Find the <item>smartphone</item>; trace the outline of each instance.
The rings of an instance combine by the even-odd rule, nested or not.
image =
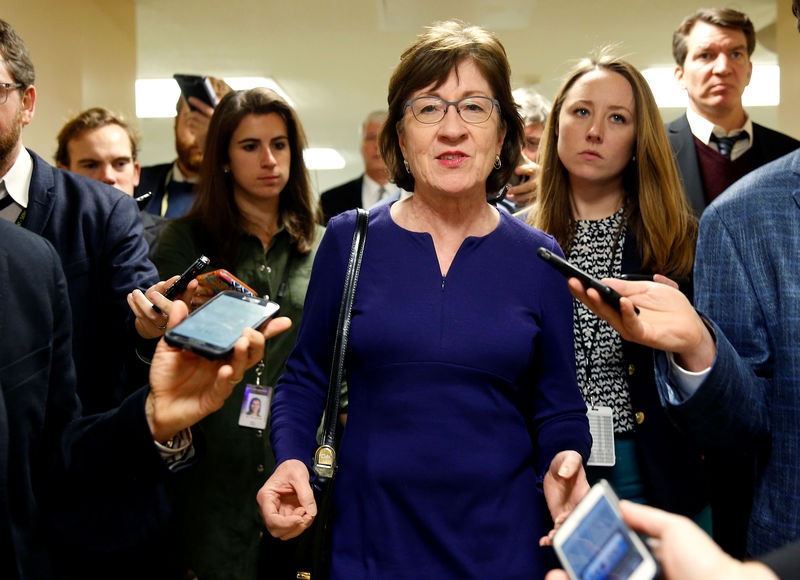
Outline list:
[[[537,250],[538,256],[553,266],[567,278],[574,277],[580,280],[585,288],[594,288],[598,292],[605,302],[619,311],[621,295],[610,287],[571,264],[559,256],[542,247]],[[634,307],[636,314],[639,314],[639,309]]]
[[[182,74],[174,74],[173,77],[180,87],[184,100],[191,110],[197,110],[197,108],[190,104],[189,97],[195,97],[212,107],[216,107],[218,100],[215,92],[210,80],[206,76]]]
[[[185,291],[190,281],[207,268],[211,260],[204,255],[202,255],[189,266],[181,275],[178,280],[168,287],[163,294],[166,299],[174,300],[177,296]],[[161,313],[160,309],[154,303],[152,307],[154,311]]]
[[[210,287],[216,292],[221,292],[230,290],[239,292],[253,296],[258,296],[258,293],[231,273],[224,269],[219,269],[203,274],[198,277],[198,281]]]
[[[654,281],[654,274],[621,274],[618,279],[630,281]],[[687,277],[679,277],[669,276],[668,278],[677,284],[682,290],[691,286],[691,280]]]
[[[553,546],[570,580],[600,580],[607,579],[630,580],[652,580],[658,572],[658,565],[642,539],[624,523],[618,506],[619,500],[607,481],[601,480],[594,485],[561,526],[557,529],[553,539]]]
[[[234,343],[242,334],[244,328],[258,328],[279,311],[279,305],[266,299],[246,295],[239,292],[227,291],[217,295],[193,312],[176,326],[165,333],[165,340],[169,345],[194,352],[206,358],[214,360],[226,357],[232,352]]]

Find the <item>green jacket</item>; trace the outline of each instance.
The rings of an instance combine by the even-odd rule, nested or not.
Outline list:
[[[193,430],[204,439],[204,451],[198,463],[176,477],[174,500],[182,538],[182,547],[186,565],[202,579],[256,579],[260,541],[265,529],[256,501],[257,492],[274,469],[274,456],[270,445],[268,428],[264,431],[239,426],[238,421],[246,383],[255,384],[255,371],[251,368],[220,410],[200,422]],[[225,268],[259,293],[275,298],[291,255],[290,271],[279,315],[292,318],[292,328],[267,342],[262,384],[274,386],[284,370],[284,364],[295,344],[313,261],[324,228],[318,225],[314,247],[310,253],[302,255],[291,249],[288,233],[283,228],[276,233],[265,255],[260,239],[243,231],[239,231],[241,256],[236,264],[211,264],[210,269]],[[192,221],[179,220],[169,224],[162,234],[155,261],[161,280],[179,274],[200,255],[208,252]]]

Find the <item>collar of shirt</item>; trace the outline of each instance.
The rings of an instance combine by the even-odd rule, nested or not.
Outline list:
[[[362,207],[369,208],[378,202],[381,198],[378,193],[380,188],[384,187],[384,197],[394,191],[394,185],[388,182],[382,186],[364,173],[362,184]]]
[[[197,176],[190,178],[184,175],[180,169],[177,160],[176,160],[173,165],[171,174],[171,178],[173,181],[180,182],[197,183],[199,177]]]
[[[33,161],[29,152],[24,148],[22,148],[19,155],[10,169],[0,180],[4,185],[5,190],[15,202],[23,208],[27,208],[29,197],[29,189],[32,177],[33,169]]]
[[[717,149],[717,145],[710,140],[712,133],[720,137],[732,136],[743,131],[747,134],[748,139],[741,139],[735,143],[731,152],[731,160],[735,160],[749,150],[753,144],[753,124],[751,118],[746,113],[746,119],[745,123],[742,127],[726,133],[724,129],[701,116],[691,108],[687,108],[686,115],[692,134],[705,144],[713,148]]]

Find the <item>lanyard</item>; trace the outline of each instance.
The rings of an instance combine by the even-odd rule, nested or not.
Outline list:
[[[587,337],[584,333],[582,318],[581,319],[579,307],[576,304],[577,322],[577,334],[579,347],[584,356],[585,364],[585,377],[587,396],[591,408],[595,408],[600,392],[600,387],[591,382],[591,378],[595,370],[594,360],[591,356],[591,351],[590,346],[587,342]],[[608,268],[608,277],[613,277],[613,270],[618,248],[620,248],[627,221],[627,212],[623,214],[613,240],[612,245],[612,251],[610,261]],[[600,326],[601,322],[600,318],[595,316],[592,320],[589,330],[589,335],[596,340],[600,331]],[[571,247],[570,252],[575,249]]]

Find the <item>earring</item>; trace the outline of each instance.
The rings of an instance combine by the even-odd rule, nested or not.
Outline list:
[[[495,170],[499,170],[501,168],[502,164],[501,160],[499,156],[500,155],[496,155],[495,161],[493,166]]]
[[[407,172],[407,173],[411,174],[411,172],[409,164],[407,160],[405,159],[403,159],[403,163]]]
[[[230,169],[229,167],[225,167],[224,166],[223,171],[225,174],[229,174],[230,173]]]
[[[632,157],[632,162],[635,163],[636,163],[637,159],[635,153]]]

